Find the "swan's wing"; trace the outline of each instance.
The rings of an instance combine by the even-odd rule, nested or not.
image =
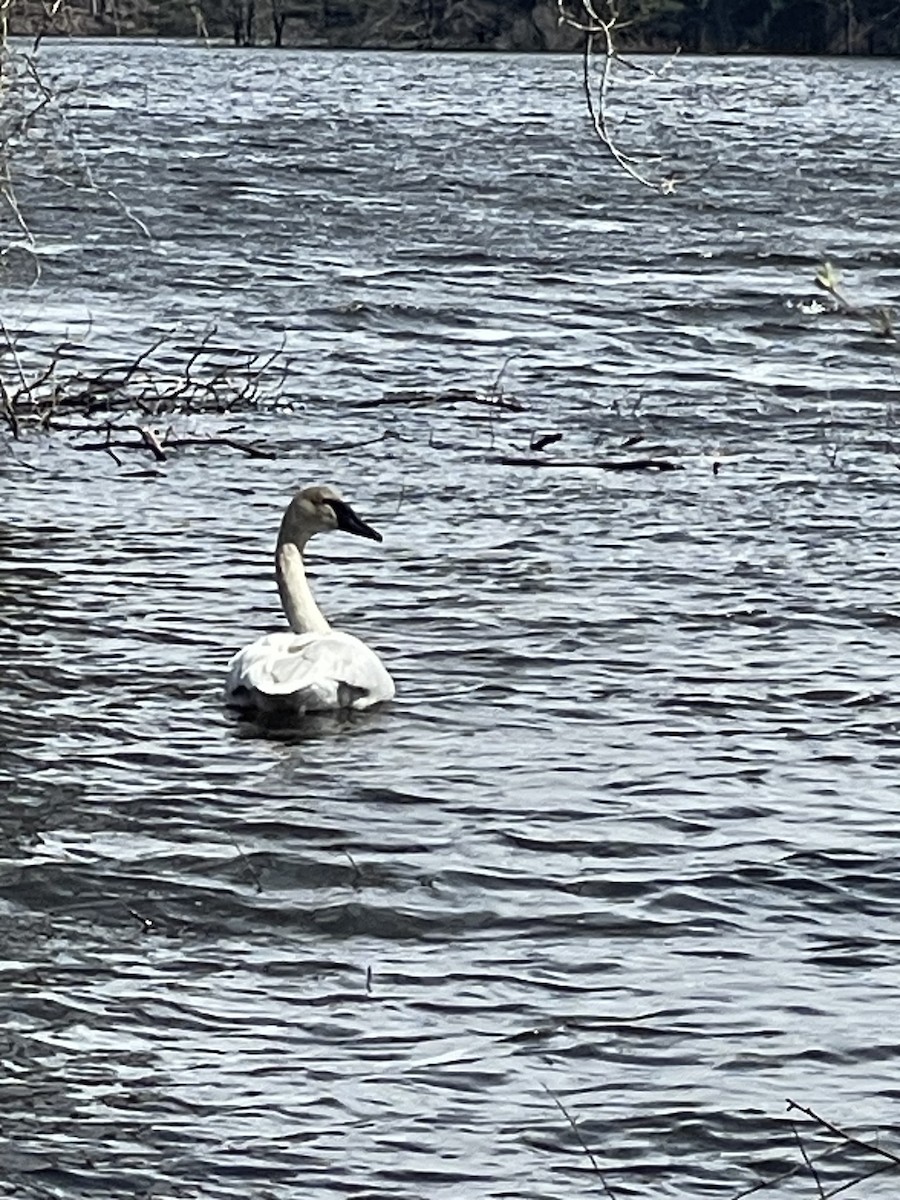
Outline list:
[[[363,709],[394,696],[394,684],[377,655],[360,640],[348,634],[333,631],[328,633],[295,634],[285,633],[267,635],[241,650],[231,662],[226,687],[226,697],[231,703],[263,709],[290,707],[298,712],[335,710],[350,708]]]

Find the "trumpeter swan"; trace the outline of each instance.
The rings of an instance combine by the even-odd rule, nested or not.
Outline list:
[[[306,713],[366,709],[395,695],[394,683],[377,655],[356,636],[333,630],[315,602],[304,569],[303,552],[307,542],[316,533],[339,530],[381,542],[383,537],[359,517],[335,490],[326,486],[313,486],[298,491],[286,510],[281,524],[276,551],[276,574],[281,602],[292,632],[273,633],[262,637],[245,647],[231,660],[226,684],[226,701],[229,705],[262,715],[302,715]]]

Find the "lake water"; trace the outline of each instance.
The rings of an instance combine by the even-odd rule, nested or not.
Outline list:
[[[0,457],[0,634],[3,1086],[0,1195],[23,1197],[573,1199],[605,1192],[563,1106],[616,1197],[729,1197],[804,1163],[785,1114],[786,1096],[895,1149],[900,1045],[893,1030],[900,979],[900,674],[898,355],[860,316],[817,311],[816,265],[833,260],[854,303],[899,302],[900,72],[895,62],[679,60],[660,79],[626,76],[618,111],[625,150],[657,150],[689,179],[669,198],[640,189],[609,164],[587,129],[574,58],[246,52],[167,45],[55,43],[40,48],[47,81],[73,84],[65,122],[39,120],[18,161],[18,192],[42,261],[9,256],[3,315],[25,361],[67,337],[96,365],[135,356],[164,333],[186,348],[204,336],[257,353],[284,348],[281,402],[250,414],[173,419],[181,432],[232,431],[277,453],[271,462],[210,445],[170,456],[79,454],[65,436],[12,442]],[[292,486],[332,481],[385,536],[384,546],[336,537],[313,544],[314,583],[326,614],[376,647],[397,680],[398,701],[368,718],[276,737],[235,722],[220,705],[225,664],[234,649],[279,624],[271,546]],[[683,468],[662,474],[501,465],[547,428],[562,431],[555,458],[657,453]],[[489,388],[506,362],[502,385],[525,409],[375,403],[395,389]],[[820,1162],[823,1185],[838,1187],[879,1163],[838,1153]],[[818,1195],[807,1171],[761,1193],[793,1198]],[[881,1175],[855,1190],[871,1200],[896,1196],[897,1175]],[[811,1156],[831,1144],[802,1127]],[[79,190],[87,164],[101,190]]]

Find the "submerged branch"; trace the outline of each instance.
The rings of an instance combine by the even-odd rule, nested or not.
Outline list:
[[[787,1180],[805,1172],[812,1176],[819,1200],[827,1200],[831,1197],[844,1193],[877,1175],[900,1168],[900,1155],[845,1129],[826,1119],[812,1109],[787,1098],[787,1112],[799,1112],[807,1116],[820,1133],[838,1139],[814,1156],[808,1152],[793,1121],[789,1125],[800,1150],[801,1163],[767,1180],[763,1180],[733,1195],[731,1200],[740,1200],[769,1191]],[[816,1165],[848,1149],[858,1151],[881,1158],[879,1165],[870,1169],[849,1165],[852,1177],[830,1186],[828,1190]]]
[[[135,426],[117,426],[109,423],[107,436],[103,441],[74,443],[72,448],[79,452],[107,452],[118,462],[115,450],[148,450],[157,462],[168,461],[168,451],[197,446],[221,446],[241,452],[253,458],[272,460],[277,457],[275,452],[227,436],[209,435],[195,435],[177,436],[170,430],[162,437],[149,427]],[[139,436],[132,439],[114,439],[111,434],[114,429],[118,432],[136,431]]]
[[[488,391],[482,392],[474,389],[452,388],[439,391],[416,389],[389,391],[378,397],[359,402],[357,406],[363,408],[373,408],[388,407],[399,404],[414,406],[436,405],[454,405],[464,403],[476,404],[489,408],[517,412],[524,412],[524,405],[514,397],[500,389],[498,378]]]
[[[500,465],[531,468],[588,468],[620,472],[644,470],[662,472],[682,469],[682,465],[670,459],[649,457],[633,459],[563,458],[551,458],[541,455],[504,455],[493,456],[490,460]]]
[[[131,361],[91,370],[83,365],[84,349],[69,342],[60,343],[38,362],[33,361],[0,320],[0,418],[17,441],[36,431],[74,436],[76,450],[103,451],[119,462],[116,450],[148,451],[158,463],[166,461],[171,451],[193,446],[220,445],[256,458],[275,458],[274,452],[226,434],[177,434],[170,428],[163,436],[149,424],[133,418],[233,413],[261,408],[274,399],[276,384],[284,378],[281,370],[276,378],[273,369],[281,352],[260,355],[214,345],[214,331],[204,336],[198,345],[185,350],[163,336]],[[180,371],[171,367],[173,356],[187,356]],[[91,419],[107,413],[107,420],[98,427]],[[131,415],[131,424],[118,423]]]
[[[812,1109],[787,1098],[787,1112],[796,1111],[801,1112],[808,1117],[822,1129],[841,1139],[844,1143],[886,1159],[895,1167],[900,1167],[900,1154],[887,1150],[883,1147],[852,1134],[821,1116]]]

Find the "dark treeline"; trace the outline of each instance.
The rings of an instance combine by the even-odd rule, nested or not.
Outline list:
[[[580,43],[577,33],[559,21],[558,0],[70,0],[55,12],[53,33],[226,37],[239,45],[272,44],[295,46],[545,51],[572,50]],[[622,49],[711,53],[743,53],[900,55],[900,0],[621,0],[618,6],[622,27],[617,36]],[[10,31],[32,33],[45,24],[51,6],[36,0],[11,0]],[[581,0],[566,0],[568,12],[579,14]],[[607,16],[606,0],[597,0],[597,11]]]

